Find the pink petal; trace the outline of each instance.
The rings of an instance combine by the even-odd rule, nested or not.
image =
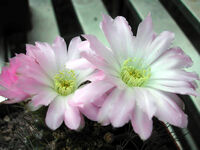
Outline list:
[[[121,93],[121,94],[118,99],[114,102],[113,102],[111,111],[110,112],[110,120],[113,126],[116,127],[120,127],[122,126],[129,121],[130,117],[130,115],[132,112],[135,105],[135,97],[133,91],[131,89],[127,89],[121,92],[119,91],[117,91]],[[104,104],[103,107],[106,107]]]
[[[199,80],[199,76],[196,73],[192,72],[187,72],[183,70],[177,69],[176,70],[172,69],[163,71],[162,69],[156,69],[158,70],[154,70],[150,71],[152,72],[151,76],[151,80],[158,80],[156,79],[161,80],[159,79],[168,80],[173,80],[188,81],[190,82],[195,80]]]
[[[66,99],[67,101],[66,97],[58,96],[50,105],[47,112],[46,116],[45,121],[47,125],[50,129],[55,130],[61,125],[64,119],[65,107],[66,109],[65,104]]]
[[[79,84],[79,85],[88,80],[88,78],[94,71],[94,69],[92,68],[86,68],[88,69],[76,70],[77,76],[77,84]]]
[[[84,106],[79,108],[79,109],[81,112],[82,113],[89,119],[95,121],[97,121],[97,116],[99,111],[98,107],[92,104],[89,103],[85,105]]]
[[[11,89],[0,90],[0,95],[7,98],[9,99],[3,102],[6,104],[11,104],[20,102],[25,100],[30,97],[28,94],[19,89],[15,88]]]
[[[93,81],[102,80],[106,77],[105,76],[104,72],[99,70],[95,70],[95,72],[87,78],[89,81]]]
[[[67,62],[65,66],[65,67],[69,69],[75,70],[79,69],[77,70],[82,69],[94,68],[94,66],[88,61],[84,58],[78,58],[80,59],[75,59]]]
[[[32,101],[34,106],[36,107],[40,105],[44,105],[46,106],[50,104],[58,95],[55,91],[50,88],[43,88],[43,89],[34,96],[33,95]]]
[[[121,89],[127,88],[127,85],[121,80],[119,76],[113,76],[105,73],[106,76],[105,77],[104,81],[105,81],[112,84],[117,87]]]
[[[88,42],[90,41],[86,41],[82,42],[79,46],[79,48],[81,52],[81,56],[87,59],[91,64],[95,66],[95,69],[97,66],[97,68],[107,72],[113,75],[117,75],[116,69],[117,67],[119,71],[119,66],[118,64],[114,64],[114,67],[108,64],[106,60],[102,57],[96,53],[95,54],[95,49],[92,50],[91,48],[94,48],[90,46],[91,44],[89,43],[93,41]],[[95,43],[93,45],[97,43],[102,46],[103,46],[97,39],[92,36],[88,36],[92,39],[94,38],[93,42]],[[106,50],[107,52],[107,49]]]
[[[110,116],[113,109],[114,109],[113,106],[120,98],[121,92],[123,92],[118,89],[116,87],[108,96],[102,106],[100,110],[99,109],[98,119],[97,117],[98,121],[99,122],[104,125],[108,125],[110,122]]]
[[[92,103],[93,104],[98,107],[101,107],[107,98],[112,92],[116,87],[114,87],[112,88],[107,91],[101,96],[93,100]]]
[[[3,103],[16,103],[24,100],[28,98],[30,96],[20,88],[16,85],[19,83],[19,78],[17,72],[18,69],[21,65],[17,56],[15,57],[10,59],[10,63],[9,66],[3,67],[0,76],[0,83],[1,87],[0,91],[0,95],[5,97],[9,99],[10,100],[7,100]]]
[[[64,69],[64,65],[67,61],[67,49],[66,44],[64,39],[59,36],[58,35],[52,45],[52,47],[54,51],[56,62],[59,69],[57,70],[62,70]]]
[[[35,44],[36,46],[35,47],[39,50],[35,51],[32,51],[32,54],[33,52],[36,60],[39,64],[42,69],[51,77],[52,77],[56,74],[54,73],[57,72],[58,68],[56,61],[56,59],[54,51],[50,45],[48,43],[36,42]]]
[[[141,109],[148,117],[150,121],[154,115],[156,111],[156,106],[154,100],[155,102],[155,97],[153,97],[151,93],[148,89],[144,88],[134,88],[133,90],[135,93],[135,97],[137,104],[136,108],[137,107],[139,107],[140,111]]]
[[[66,107],[64,115],[64,121],[66,126],[71,129],[75,130],[79,129],[79,128],[81,125],[81,115],[78,108],[70,105],[66,103]]]
[[[150,120],[146,113],[143,112],[139,107],[135,107],[134,111],[131,117],[131,121],[134,131],[139,135],[141,139],[145,140],[149,138],[152,132],[153,124],[151,118]]]
[[[155,69],[156,71],[158,67],[159,68],[162,70],[173,69],[181,69],[187,67],[191,67],[191,66],[193,63],[190,57],[185,54],[180,48],[172,48],[166,51],[151,65],[151,69],[153,70]],[[169,63],[166,63],[167,62]]]
[[[33,79],[34,78],[23,77],[23,76],[19,78],[19,82],[15,85],[20,89],[21,89],[30,95],[34,95],[36,94],[45,88],[48,88],[48,86],[39,82],[38,81]]]
[[[34,59],[29,56],[21,54],[20,54],[16,56],[20,62],[22,67],[18,68],[17,73],[20,74],[21,74],[26,77],[33,78],[35,80],[36,80],[45,85],[51,86],[52,88],[53,84],[53,83],[49,76],[45,74],[45,73],[38,63],[36,63]]]
[[[166,91],[167,92],[183,94],[188,95],[198,96],[200,94],[196,91],[195,90],[193,84],[192,84],[189,82],[184,81],[168,80],[151,80],[144,86],[154,88],[160,90]]]
[[[133,44],[134,44],[134,49],[133,47],[134,53],[133,51],[132,57],[141,58],[147,57],[145,56],[150,53],[149,50],[149,46],[152,41],[155,37],[155,32],[154,34],[153,28],[152,19],[150,14],[148,14],[148,16],[139,24],[136,37]]]
[[[183,102],[177,95],[173,93],[165,92],[159,90],[159,92],[163,93],[166,97],[168,97],[169,100],[170,98],[173,102],[177,103],[176,104],[180,109],[184,109],[185,107]]]
[[[105,60],[95,54],[94,52],[82,52],[81,55],[83,57],[89,61],[91,63],[97,68],[100,70],[101,70],[111,75],[112,75],[116,76],[118,73],[114,67],[113,67],[106,62],[104,61]]]
[[[168,49],[169,49],[171,45],[173,40],[174,40],[174,35],[175,37],[174,33],[167,31],[165,31],[163,32],[155,38],[151,44],[150,46],[149,44],[149,54],[146,60],[144,61],[149,63],[146,64],[150,64],[154,61],[164,52]]]
[[[173,98],[171,94],[170,96],[169,93],[167,93],[160,91],[151,89],[151,91],[155,98],[160,98],[157,101],[157,110],[155,116],[159,119],[163,121],[165,121],[171,124],[179,127],[183,127],[183,128],[187,126],[188,121],[187,120],[187,115],[183,113],[183,111],[178,107],[177,102],[178,96]],[[178,101],[181,101],[180,98]],[[173,101],[175,100],[176,102]]]
[[[129,57],[132,52],[133,54],[133,43],[134,37],[132,33],[131,28],[125,18],[120,16],[117,17],[113,20],[110,16],[106,15],[103,15],[103,20],[101,23],[101,27],[112,49],[116,55],[116,58],[120,61],[124,60],[128,55]]]
[[[15,58],[10,59],[10,63],[9,66],[6,66],[2,67],[2,70],[0,76],[0,82],[1,86],[3,86],[5,88],[11,88],[18,80],[17,70],[21,65],[17,59],[17,57],[13,57]]]
[[[26,44],[26,55],[31,57],[35,59],[36,57],[35,56],[35,52],[39,51],[39,49],[35,46],[30,44]]]
[[[84,105],[91,102],[93,100],[101,96],[107,91],[113,87],[114,86],[104,81],[95,81],[97,82],[93,82],[84,86],[84,87],[77,89],[73,96],[73,98],[70,102],[71,104],[76,106],[80,106],[84,104]]]
[[[113,69],[118,70],[120,69],[119,62],[118,63],[116,59],[115,59],[113,54],[112,51],[105,47],[95,36],[91,35],[83,35],[83,37],[87,39],[89,43],[90,47],[96,54],[97,55],[99,55],[101,59],[102,57],[103,59],[105,62],[105,63],[112,64],[113,68]],[[88,52],[86,53],[91,53],[89,52]]]
[[[68,61],[71,60],[77,59],[80,58],[79,44],[82,42],[80,38],[81,37],[76,37],[72,39],[69,45],[68,50]]]

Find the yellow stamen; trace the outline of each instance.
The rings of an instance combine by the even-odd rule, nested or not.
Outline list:
[[[121,69],[120,76],[123,82],[130,87],[140,87],[144,85],[147,80],[148,82],[148,78],[149,79],[151,75],[150,70],[151,72],[150,68],[143,68],[140,60],[138,64],[136,59],[134,59],[128,58],[130,59],[126,59],[123,63]]]
[[[72,70],[65,70],[61,71],[57,74],[54,77],[54,88],[57,92],[59,94],[63,96],[66,96],[74,92],[77,88],[76,76],[74,71]]]

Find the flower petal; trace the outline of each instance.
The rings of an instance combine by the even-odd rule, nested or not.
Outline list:
[[[178,69],[174,70],[175,69],[165,70],[164,71],[160,69],[158,70],[152,70],[151,75],[151,79],[149,80],[158,80],[156,79],[161,80],[161,79],[166,80],[173,80],[188,81],[190,82],[195,80],[199,80],[199,76],[196,73],[192,72],[187,72],[183,70]]]
[[[93,104],[98,107],[100,108],[103,104],[107,98],[112,92],[116,87],[114,87],[112,88],[107,91],[101,96],[97,98],[96,97],[93,101],[92,99],[92,104]]]
[[[87,81],[88,76],[90,76],[94,71],[94,69],[92,68],[87,68],[89,69],[76,70],[77,76],[77,81],[79,85],[84,82]]]
[[[196,90],[195,92],[195,88],[194,85],[189,82],[184,81],[172,80],[151,80],[144,86],[154,88],[160,90],[167,91],[165,92],[177,93],[185,95],[185,94],[187,95],[191,95],[196,96],[200,95]]]
[[[180,48],[172,48],[166,51],[152,64],[151,65],[151,70],[154,71],[152,70],[157,70],[158,67],[160,70],[175,69],[181,69],[187,67],[191,67],[191,66],[193,63],[190,57],[185,54]],[[167,62],[169,63],[166,63]]]
[[[88,78],[88,80],[93,82],[94,81],[102,80],[106,77],[105,76],[104,72],[99,70],[96,70],[93,72],[94,73],[89,76],[88,76],[87,80]]]
[[[94,52],[82,52],[81,55],[83,57],[89,61],[91,63],[97,68],[100,70],[102,70],[104,72],[108,73],[108,74],[116,76],[118,73],[114,67],[112,67],[105,62],[104,59],[103,59],[95,54]]]
[[[108,125],[110,122],[110,115],[112,114],[110,114],[114,108],[113,109],[113,104],[117,102],[120,98],[121,92],[123,92],[118,89],[116,87],[107,97],[100,110],[99,109],[98,119],[97,117],[98,121],[99,122],[103,125]]]
[[[63,70],[64,68],[64,64],[66,63],[67,59],[67,49],[66,44],[64,39],[59,36],[58,35],[52,45],[52,47],[54,51],[56,62],[59,69],[57,70]]]
[[[145,140],[149,138],[152,132],[153,124],[151,119],[149,119],[148,115],[142,111],[139,107],[135,107],[134,111],[131,117],[131,122],[135,132],[139,135],[141,139]]]
[[[34,95],[36,94],[45,88],[48,88],[48,86],[39,82],[38,81],[33,79],[34,78],[25,77],[21,76],[23,77],[19,77],[19,81],[16,85],[18,88],[24,91],[30,95]]]
[[[79,129],[79,128],[81,125],[81,115],[78,108],[70,105],[66,102],[66,107],[64,115],[64,119],[65,125],[69,128],[73,130],[75,130]]]
[[[116,57],[120,62],[123,61],[128,55],[129,57],[133,50],[133,43],[134,37],[132,33],[131,28],[125,18],[121,16],[116,17],[114,20],[109,16],[107,15],[103,15],[103,20],[101,23],[101,27],[111,47],[111,48],[114,52],[115,55],[116,53]]]
[[[20,102],[25,100],[30,97],[28,94],[22,91],[15,88],[11,89],[0,90],[0,95],[4,97],[9,98],[2,103],[8,104],[11,104]]]
[[[113,87],[114,86],[104,81],[95,81],[97,82],[93,82],[84,86],[84,87],[77,89],[73,96],[73,99],[69,102],[73,105],[78,106],[84,105],[88,103],[93,102],[91,101],[101,96],[107,91]]]
[[[80,59],[75,59],[67,62],[65,66],[65,67],[69,69],[75,70],[79,69],[77,70],[82,69],[94,68],[94,66],[88,61],[84,58],[78,58]]]
[[[133,90],[135,93],[135,97],[137,104],[136,108],[137,107],[138,107],[148,116],[149,120],[151,120],[156,111],[155,99],[151,94],[149,90],[145,88],[134,88]]]
[[[147,56],[148,56],[145,60],[146,63],[147,61],[147,64],[151,64],[153,62],[164,52],[169,49],[175,36],[174,33],[167,31],[162,32],[160,35],[158,35],[152,42],[150,46],[149,44],[149,52]]]
[[[97,121],[97,115],[99,110],[98,107],[90,103],[89,103],[85,105],[84,106],[79,108],[79,109],[81,112],[82,113],[89,119],[95,121]]]
[[[53,78],[53,77],[58,70],[59,69],[57,65],[56,60],[55,53],[53,49],[48,43],[44,43],[36,42],[36,46],[38,49],[38,50],[34,52],[35,58],[36,60],[44,71],[52,78]]]
[[[38,63],[36,63],[34,59],[32,57],[22,54],[20,54],[16,56],[20,62],[22,67],[19,67],[17,71],[18,74],[22,74],[25,77],[33,78],[35,80],[45,85],[47,85],[51,87],[53,86],[53,83],[49,76],[46,74],[45,73]]]
[[[36,107],[40,105],[44,105],[46,106],[50,104],[58,95],[55,91],[50,88],[44,88],[34,96],[32,98],[33,105]]]
[[[80,38],[81,37],[77,37],[73,38],[70,42],[68,49],[68,61],[80,58],[79,44],[82,42]]]
[[[187,115],[183,113],[183,112],[179,106],[177,104],[177,99],[180,106],[180,98],[178,101],[178,97],[177,97],[168,93],[166,93],[161,91],[150,89],[151,93],[153,94],[155,98],[159,97],[159,101],[158,99],[156,103],[157,105],[157,110],[155,116],[159,119],[163,121],[165,121],[173,125],[180,127],[186,127],[188,122],[187,119]],[[176,102],[173,101],[175,100]],[[174,98],[172,97],[174,96]]]
[[[119,97],[114,103],[113,101],[112,110],[110,112],[110,120],[113,126],[116,127],[120,127],[122,126],[129,121],[130,117],[130,113],[132,112],[135,105],[135,99],[133,91],[129,88],[125,90],[123,90],[123,91]]]
[[[47,125],[50,129],[55,130],[61,125],[64,119],[65,107],[66,109],[65,105],[66,97],[58,96],[50,105],[47,112],[46,116],[45,121]]]
[[[136,57],[137,58],[144,58],[148,53],[149,55],[149,49],[148,49],[150,44],[155,37],[155,34],[153,30],[153,26],[152,21],[151,14],[147,14],[149,15],[139,24],[136,37],[134,41],[134,46],[133,51],[134,49],[132,56]]]
[[[117,62],[117,61],[114,57],[113,52],[104,46],[95,36],[91,35],[83,35],[83,37],[87,39],[89,43],[90,49],[94,51],[94,52],[101,57],[99,58],[103,58],[104,61],[109,64],[112,64],[113,68],[113,69],[117,70],[116,71],[120,69],[119,62]],[[88,51],[87,51],[87,53],[92,53]]]

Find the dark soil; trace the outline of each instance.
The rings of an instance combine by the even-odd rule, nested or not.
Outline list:
[[[123,127],[119,128],[113,128],[110,126],[102,126],[95,122],[90,121],[86,119],[86,123],[84,128],[80,131],[74,131],[70,130],[63,124],[60,128],[55,131],[52,131],[45,126],[44,119],[47,108],[43,108],[35,112],[29,112],[26,110],[24,110],[24,104],[2,105],[0,107],[1,112],[0,115],[0,150],[178,150],[173,140],[170,135],[167,131],[165,126],[160,122],[154,118],[154,129],[151,137],[147,141],[142,141],[133,131],[131,124],[128,124]]]

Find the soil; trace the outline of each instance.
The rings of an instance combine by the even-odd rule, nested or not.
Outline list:
[[[130,123],[120,128],[114,128],[111,126],[102,126],[95,122],[90,121],[85,118],[85,127],[80,131],[73,131],[68,129],[64,124],[58,129],[54,131],[48,129],[44,122],[44,118],[46,113],[46,108],[43,108],[35,112],[29,112],[25,109],[24,104],[17,104],[9,105],[1,104],[0,107],[1,112],[0,115],[0,150],[176,150],[178,149],[163,123],[154,118],[154,129],[151,137],[147,141],[142,141],[134,132]]]

